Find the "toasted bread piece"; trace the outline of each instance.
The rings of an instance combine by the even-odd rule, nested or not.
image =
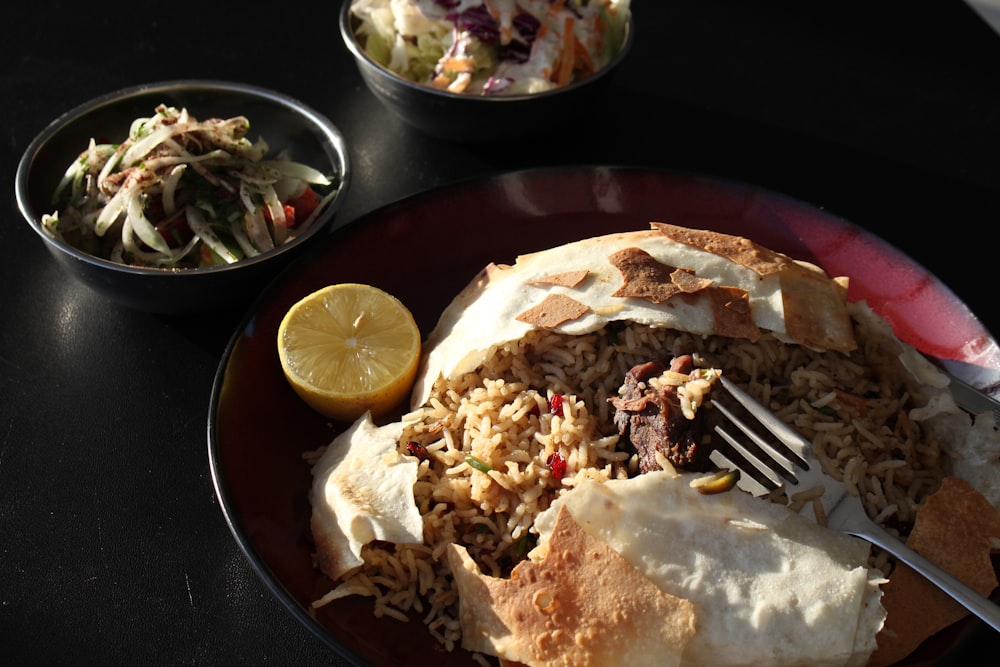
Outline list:
[[[998,583],[991,559],[991,551],[1000,547],[1000,512],[966,481],[950,476],[918,511],[914,527],[906,544],[983,595],[988,597],[996,588]],[[883,603],[888,612],[886,625],[878,637],[878,647],[869,667],[880,667],[897,663],[911,653],[927,638],[970,614],[965,608],[905,564],[898,564],[885,587]]]
[[[698,630],[685,649],[682,665],[760,665],[794,667],[809,665],[863,666],[872,652],[886,613],[879,604],[881,573],[868,567],[869,546],[865,541],[822,527],[786,508],[735,490],[706,496],[690,485],[696,475],[679,475],[658,471],[632,478],[599,483],[588,479],[564,495],[536,520],[543,546],[552,524],[553,514],[568,509],[584,531],[617,551],[665,592],[693,603]]]
[[[521,561],[507,580],[483,575],[464,547],[452,544],[447,557],[459,589],[463,644],[466,649],[498,656],[504,661],[542,667],[558,665],[588,667],[628,665],[669,667],[679,665],[683,650],[695,632],[696,621],[692,603],[664,593],[638,569],[605,544],[584,532],[569,513],[563,510],[558,517],[541,561]]]

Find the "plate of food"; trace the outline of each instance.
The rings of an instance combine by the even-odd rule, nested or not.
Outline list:
[[[445,187],[391,204],[347,225],[284,272],[260,297],[228,343],[209,401],[209,459],[222,511],[241,549],[266,586],[317,638],[351,663],[379,665],[619,664],[655,656],[655,664],[942,664],[987,627],[924,580],[869,543],[823,527],[821,500],[805,499],[790,510],[780,490],[756,498],[710,454],[717,448],[712,424],[720,374],[742,385],[806,436],[827,470],[862,497],[868,515],[989,597],[997,587],[990,542],[1000,539],[998,438],[991,413],[969,415],[951,397],[948,372],[980,388],[996,387],[1000,372],[998,345],[974,314],[937,279],[882,239],[805,203],[746,184],[669,171],[614,167],[579,167],[519,171]],[[407,383],[408,397],[385,411],[331,419],[293,387],[279,354],[287,316],[309,297],[334,285],[361,285],[390,296],[412,316],[422,338],[419,369]]]

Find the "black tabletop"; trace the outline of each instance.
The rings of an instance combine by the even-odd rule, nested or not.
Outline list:
[[[331,117],[348,141],[355,174],[338,225],[412,194],[462,180],[537,166],[584,164],[668,168],[748,182],[805,200],[879,234],[943,280],[994,333],[1000,332],[1000,313],[994,299],[1000,199],[1000,37],[961,0],[912,3],[748,3],[737,0],[633,0],[637,23],[634,49],[597,106],[579,111],[593,118],[591,131],[555,133],[548,139],[466,147],[434,140],[397,121],[366,90],[336,29],[337,4],[137,3],[121,6],[80,3],[5,3],[0,13],[5,32],[0,44],[0,178],[9,185],[0,243],[5,288],[0,291],[0,657],[5,664],[97,663],[101,664],[338,664],[337,658],[272,598],[248,565],[229,531],[213,489],[207,457],[206,428],[211,387],[222,353],[250,304],[198,316],[155,316],[115,306],[69,280],[17,212],[12,188],[18,159],[36,133],[67,109],[109,91],[141,83],[186,78],[222,79],[264,86],[296,97]],[[996,634],[983,639],[1000,650]]]

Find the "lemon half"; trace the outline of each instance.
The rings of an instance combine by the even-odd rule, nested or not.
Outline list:
[[[277,343],[281,365],[286,378],[293,389],[313,409],[330,418],[352,422],[369,410],[374,419],[390,412],[406,398],[413,386],[421,355],[421,334],[412,314],[399,299],[376,287],[355,283],[344,283],[329,286],[313,292],[293,305],[284,316],[278,330]]]

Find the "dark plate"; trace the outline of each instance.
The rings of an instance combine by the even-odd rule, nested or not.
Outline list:
[[[264,293],[234,335],[221,362],[211,396],[208,439],[211,470],[221,506],[237,542],[265,584],[292,614],[333,650],[359,665],[472,664],[468,654],[441,652],[417,619],[408,624],[374,618],[368,599],[352,597],[311,612],[309,604],[329,590],[331,584],[312,567],[308,492],[312,477],[301,455],[326,444],[346,425],[328,421],[306,407],[285,382],[276,354],[276,333],[283,315],[294,302],[318,288],[337,282],[366,282],[392,293],[408,305],[426,336],[451,298],[489,261],[513,263],[517,255],[608,232],[645,229],[654,220],[742,235],[797,258],[813,261],[834,275],[851,276],[851,299],[865,299],[894,325],[897,334],[977,386],[993,385],[1000,376],[1000,358],[995,341],[968,308],[938,280],[891,246],[854,225],[801,202],[748,185],[665,171],[583,167],[529,170],[456,185],[400,201],[372,213],[342,229],[293,264]],[[943,664],[984,627],[973,618],[932,638],[907,665]]]

